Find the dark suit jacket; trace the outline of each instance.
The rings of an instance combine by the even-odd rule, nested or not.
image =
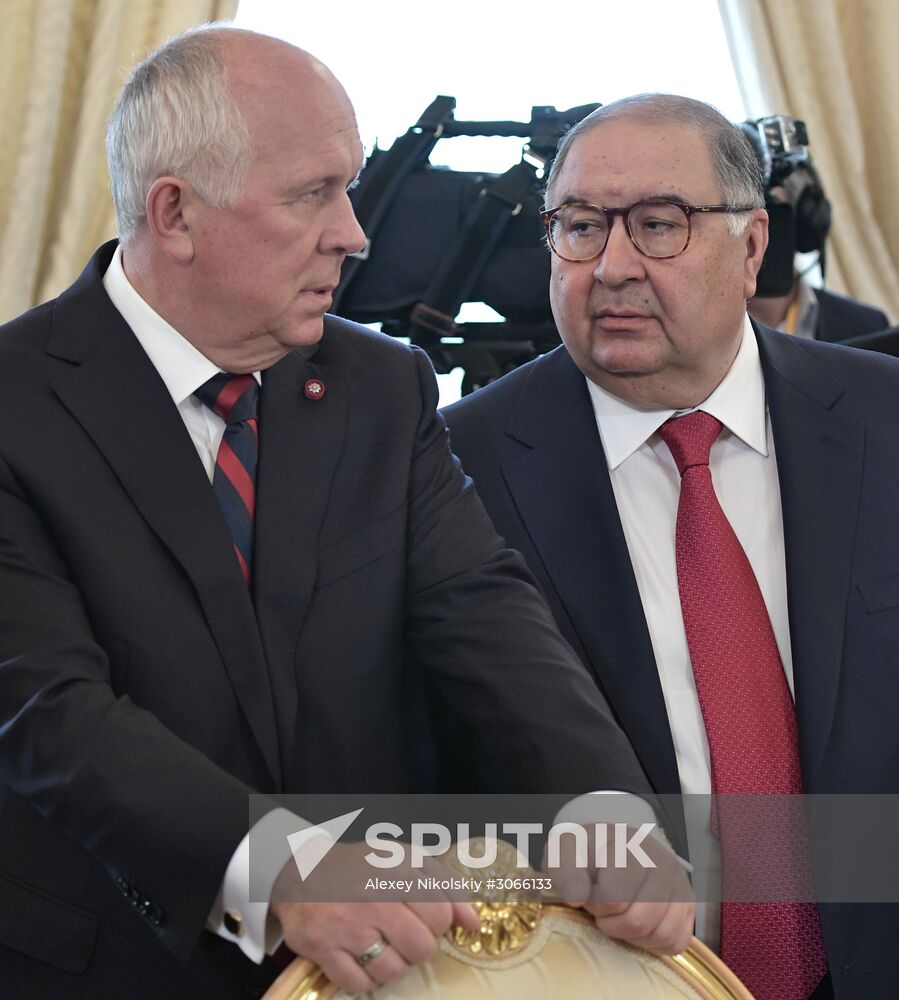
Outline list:
[[[894,357],[899,357],[899,326],[894,326],[885,329],[851,338],[843,342],[847,346],[884,353]]]
[[[758,338],[774,436],[782,498],[791,636],[804,789],[809,793],[898,793],[899,787],[897,652],[899,648],[899,363],[891,358],[785,336],[761,327]],[[523,552],[546,594],[561,629],[591,671],[633,744],[657,792],[679,791],[676,760],[652,648],[585,381],[564,348],[556,349],[445,410],[453,445],[505,541]],[[899,974],[899,906],[822,906],[822,922],[838,998],[895,998]]]
[[[114,249],[109,243],[64,294],[0,329],[0,977],[4,997],[238,997],[256,970],[235,947],[202,930],[230,855],[247,829],[249,792],[399,792],[410,786],[404,679],[407,648],[443,700],[474,727],[484,756],[501,761],[510,788],[557,792],[647,787],[631,751],[581,665],[562,642],[521,558],[504,548],[449,449],[431,369],[423,353],[333,317],[313,358],[295,352],[264,373],[261,400],[254,603],[242,581],[220,509],[184,425],[162,381],[103,290],[100,280]],[[309,401],[302,389],[312,375],[325,382],[325,397]]]
[[[880,310],[854,299],[821,289],[815,289],[815,294],[818,300],[818,312],[815,331],[817,340],[833,343],[842,342],[854,337],[883,330],[890,325],[886,315]]]

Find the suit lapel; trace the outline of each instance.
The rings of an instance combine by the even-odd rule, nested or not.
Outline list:
[[[255,545],[255,603],[273,690],[283,761],[292,752],[297,705],[297,684],[294,656],[305,616],[311,603],[317,569],[318,543],[334,471],[338,462],[345,433],[348,402],[346,380],[326,362],[327,349],[324,344],[311,362],[296,351],[263,374]],[[306,381],[314,377],[322,380],[326,393],[320,398],[307,398],[304,391]]]
[[[850,588],[852,546],[860,494],[865,427],[859,421],[843,416],[836,405],[843,391],[841,383],[800,343],[761,327],[758,337],[775,446],[783,514],[789,617],[801,759],[808,789],[813,790],[830,734],[839,686],[847,596]]]
[[[196,451],[162,381],[131,332],[109,300],[99,281],[104,262],[95,257],[77,283],[58,300],[48,352],[75,363],[54,382],[55,392],[102,453],[137,509],[192,582],[227,672],[276,785],[281,782],[271,693],[267,680],[263,650],[251,600],[233,555],[230,535]]]
[[[560,349],[537,362],[505,430],[528,449],[505,463],[502,470],[531,539],[577,631],[598,680],[636,746],[643,765],[656,789],[678,788],[676,761],[655,661],[585,382],[565,351]],[[789,614],[802,759],[811,789],[826,749],[838,691],[846,603],[851,571],[852,526],[857,520],[865,429],[856,420],[842,416],[835,406],[843,388],[799,343],[762,329],[759,341],[778,464],[785,535]]]
[[[503,464],[503,474],[534,545],[583,645],[598,684],[606,693],[626,731],[630,734],[643,766],[656,790],[672,792],[679,788],[676,761],[654,655],[585,380],[561,347],[536,363],[505,431],[528,448]]]

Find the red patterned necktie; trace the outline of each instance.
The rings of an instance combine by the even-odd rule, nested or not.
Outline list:
[[[682,475],[676,525],[676,559],[680,601],[694,677],[710,750],[713,794],[722,796],[713,810],[713,830],[720,836],[722,856],[721,956],[759,1000],[807,1000],[828,970],[816,905],[811,902],[728,902],[728,893],[736,886],[766,881],[774,868],[784,899],[801,899],[811,886],[810,863],[801,799],[802,789],[795,710],[762,594],[749,562],[715,494],[709,467],[710,448],[722,429],[721,423],[709,414],[699,411],[668,421],[659,429]],[[741,820],[740,803],[755,801],[740,796],[797,796],[760,801],[781,803],[762,815],[789,816],[789,831],[773,822],[761,830]]]
[[[221,372],[198,388],[193,394],[225,422],[226,428],[217,454],[213,480],[213,488],[222,509],[232,537],[235,552],[247,586],[252,583],[253,539],[255,507],[255,483],[258,448],[257,410],[259,389],[256,379],[251,375],[233,375]]]

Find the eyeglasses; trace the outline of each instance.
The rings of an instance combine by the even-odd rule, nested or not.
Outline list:
[[[664,199],[643,200],[625,208],[603,208],[583,203],[567,204],[541,213],[551,250],[564,260],[574,262],[593,260],[601,256],[606,247],[615,217],[621,216],[630,239],[639,252],[650,258],[661,259],[676,257],[685,251],[689,243],[692,229],[691,216],[700,213],[739,213],[753,210],[754,206],[730,206],[726,205],[694,206]]]

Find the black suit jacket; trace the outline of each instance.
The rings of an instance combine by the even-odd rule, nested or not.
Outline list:
[[[5,995],[72,997],[232,997],[261,989],[251,962],[202,928],[231,853],[247,829],[249,792],[399,792],[410,786],[404,676],[413,666],[477,733],[484,756],[502,762],[509,789],[555,792],[647,787],[632,752],[580,664],[562,642],[520,556],[505,550],[448,447],[431,369],[423,353],[342,320],[327,317],[322,341],[310,359],[295,351],[264,373],[261,398],[254,601],[243,583],[220,509],[189,436],[160,378],[100,284],[114,246],[99,250],[77,282],[59,297],[0,329],[0,980]],[[306,399],[303,383],[314,375],[326,384],[323,399]]]
[[[854,299],[821,289],[814,289],[818,302],[818,310],[815,333],[817,340],[833,343],[842,342],[854,337],[883,330],[890,325],[887,316],[880,310]]]
[[[894,357],[899,357],[899,326],[894,326],[872,333],[864,334],[860,336],[851,338],[843,342],[847,346],[884,353]]]
[[[757,332],[776,451],[783,509],[790,628],[804,788],[810,793],[899,793],[897,653],[899,646],[899,363],[891,358],[790,337],[760,327]],[[564,635],[579,653],[631,739],[656,791],[679,792],[676,760],[654,656],[585,381],[564,348],[558,348],[445,410],[453,445],[506,543],[522,551],[539,580]],[[822,906],[822,922],[837,998],[892,999],[899,979],[899,906]]]

